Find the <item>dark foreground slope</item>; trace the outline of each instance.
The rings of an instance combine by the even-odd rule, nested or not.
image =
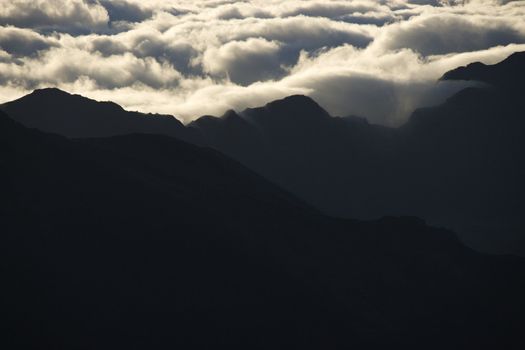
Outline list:
[[[0,247],[2,330],[6,349],[110,349],[211,348],[321,349],[402,347],[424,349],[521,348],[525,287],[524,264],[521,259],[480,255],[464,247],[450,231],[431,228],[413,218],[386,218],[369,223],[328,218],[229,159],[211,151],[162,136],[138,135],[75,141],[25,128],[0,114],[0,206],[1,226]]]

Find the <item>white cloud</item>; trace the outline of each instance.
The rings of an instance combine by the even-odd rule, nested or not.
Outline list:
[[[421,16],[409,21],[394,24],[380,34],[373,44],[387,50],[393,50],[405,48],[409,48],[424,55],[441,54],[456,52],[464,52],[480,50],[500,45],[525,42],[525,29],[523,23],[503,18],[494,18],[487,16],[481,16],[447,13],[438,13],[425,16]]]
[[[312,96],[333,114],[365,116],[373,122],[392,125],[401,124],[415,107],[438,103],[464,85],[435,82],[447,70],[478,60],[493,64],[515,51],[525,50],[525,5],[523,1],[485,0],[454,1],[410,0],[350,1],[330,0],[257,0],[237,1],[217,0],[202,1],[177,0],[0,0],[0,100],[6,101],[38,87],[55,86],[98,99],[115,101],[130,109],[174,114],[187,122],[203,114],[222,114],[225,110],[253,107],[287,95],[300,93]]]
[[[241,85],[248,85],[254,82],[268,80],[282,74],[283,70],[281,66],[281,62],[278,56],[281,48],[278,42],[270,41],[260,38],[251,38],[244,41],[233,41],[221,46],[218,48],[210,48],[204,53],[203,64],[205,71],[215,76],[221,76]]]
[[[99,29],[107,25],[109,18],[106,9],[96,2],[91,2],[79,0],[0,0],[0,24],[4,25],[8,24],[20,27],[40,29],[51,29],[65,31],[93,29]]]
[[[0,47],[5,51],[15,56],[32,56],[43,50],[47,50],[58,45],[58,43],[56,39],[52,37],[46,37],[27,29],[23,29],[9,26],[7,27],[0,27]]]

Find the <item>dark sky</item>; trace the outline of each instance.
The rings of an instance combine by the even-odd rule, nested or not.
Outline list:
[[[141,0],[0,0],[0,102],[13,99],[40,87],[54,86],[101,100],[112,100],[129,109],[172,114],[187,122],[203,114],[221,114],[227,109],[239,109],[261,105],[271,100],[298,93],[310,95],[334,115],[361,115],[376,123],[395,125],[403,122],[415,107],[437,103],[465,85],[461,83],[435,83],[446,70],[475,61],[494,63],[517,51],[525,50],[525,1],[482,0],[460,1],[414,0],[301,1],[267,0],[237,1]]]

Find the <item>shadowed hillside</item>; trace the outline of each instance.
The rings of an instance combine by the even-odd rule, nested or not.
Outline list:
[[[314,349],[403,347],[432,349],[478,347],[520,348],[523,344],[520,327],[523,323],[524,262],[518,258],[484,256],[465,248],[450,231],[431,228],[415,218],[385,218],[371,222],[342,220],[326,217],[237,163],[209,149],[196,147],[166,136],[134,135],[75,141],[25,128],[2,113],[0,117],[0,213],[2,225],[0,264],[3,278],[2,304],[6,349],[90,349],[215,348],[219,347],[272,349],[296,347]]]

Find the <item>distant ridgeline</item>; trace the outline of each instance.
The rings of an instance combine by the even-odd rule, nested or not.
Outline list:
[[[516,53],[500,63],[489,66],[477,62],[446,73],[442,80],[473,80],[485,83],[483,87],[469,88],[457,93],[440,106],[416,110],[405,125],[395,128],[372,125],[357,117],[332,117],[310,98],[303,96],[293,96],[238,113],[230,111],[220,118],[205,116],[185,126],[170,116],[148,115],[126,111],[112,103],[101,103],[54,89],[38,90],[18,100],[4,104],[1,108],[16,120],[27,126],[73,138],[103,137],[135,133],[163,134],[199,145],[212,147],[231,157],[330,215],[358,219],[372,219],[387,215],[408,215],[421,217],[431,224],[453,229],[467,245],[482,251],[525,255],[525,151],[525,103],[522,95],[525,78],[525,53]]]

